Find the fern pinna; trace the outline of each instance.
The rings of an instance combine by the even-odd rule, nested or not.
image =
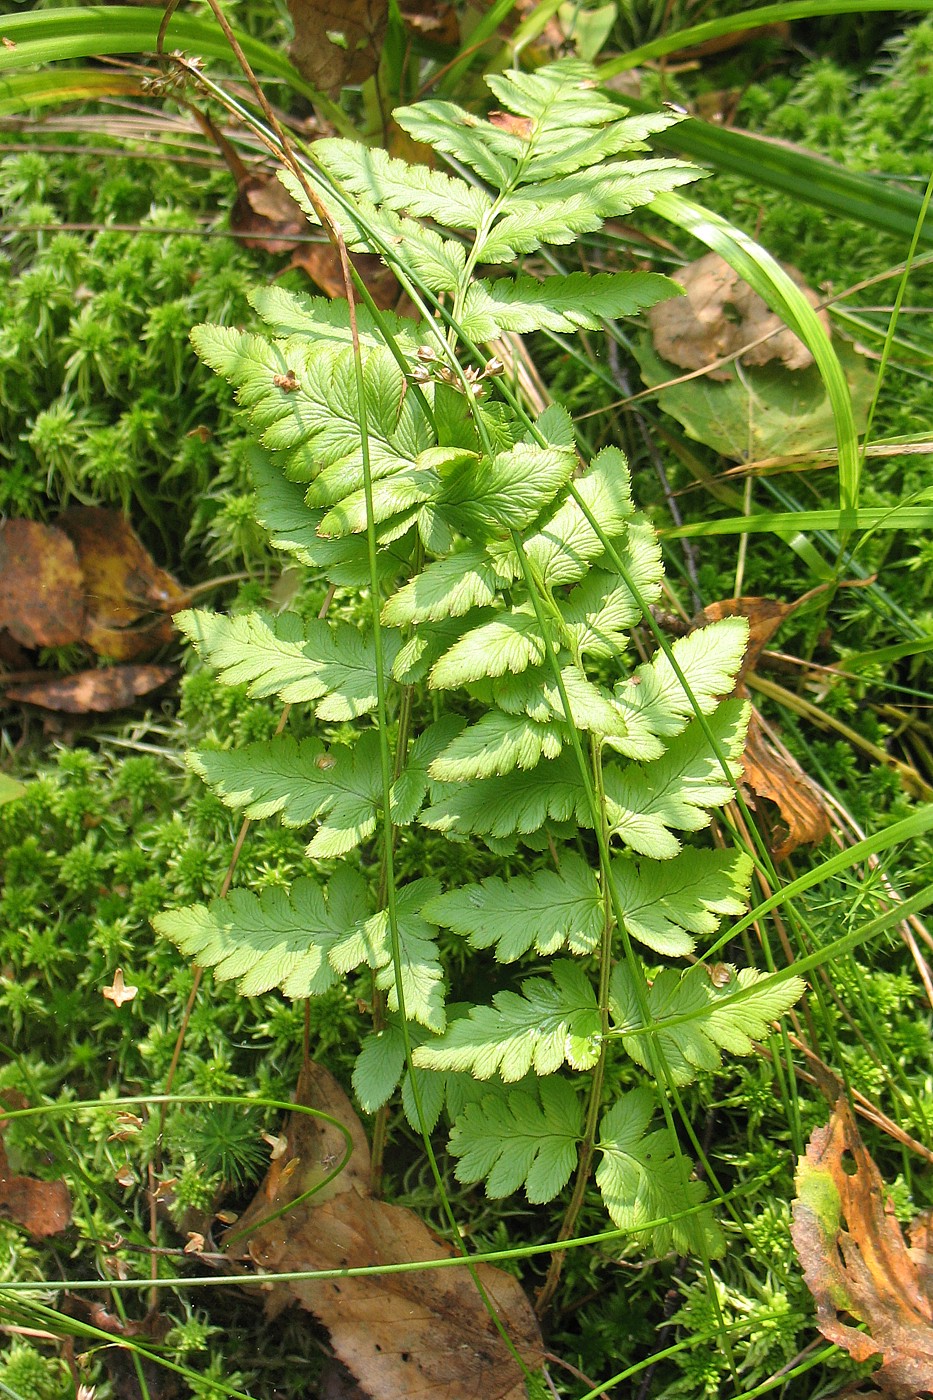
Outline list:
[[[314,145],[304,181],[283,177],[312,220],[323,205],[352,250],[378,253],[423,313],[418,322],[356,306],[354,334],[349,306],[263,287],[252,296],[266,334],[202,325],[192,335],[200,356],[234,384],[259,444],[253,457],[258,514],[276,547],[332,584],[334,618],[184,612],[180,626],[222,681],[314,711],[316,736],[195,751],[191,764],[223,802],[245,815],[309,828],[308,870],[289,888],[244,891],[160,916],[156,928],[195,960],[252,996],[277,987],[289,998],[316,997],[357,969],[371,969],[376,1025],[362,1041],[353,1083],[363,1109],[375,1112],[399,1090],[407,1116],[429,1132],[444,1115],[459,1180],[545,1203],[576,1177],[578,1202],[591,1169],[616,1227],[649,1231],[653,1249],[716,1251],[718,1231],[678,1147],[665,1090],[720,1067],[722,1051],[745,1054],[800,994],[800,981],[732,969],[711,979],[702,963],[658,969],[660,959],[684,959],[745,906],[752,862],[741,853],[683,844],[730,797],[747,723],[744,703],[728,698],[746,646],[746,623],[730,617],[699,629],[636,665],[629,632],[661,594],[662,556],[652,528],[634,509],[625,457],[613,446],[581,464],[568,412],[553,403],[532,422],[485,345],[506,332],[571,332],[633,313],[680,290],[664,276],[641,272],[556,274],[477,275],[596,228],[694,177],[683,163],[644,156],[644,139],[672,116],[627,117],[578,62],[488,78],[501,110],[484,121],[443,100],[397,111],[402,129],[446,158],[454,175],[340,139]],[[395,884],[394,864],[432,833],[485,850],[486,879],[447,889],[435,873]],[[451,1001],[466,946],[501,986],[486,1006]]]

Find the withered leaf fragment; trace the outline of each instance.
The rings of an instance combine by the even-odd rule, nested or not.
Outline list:
[[[190,597],[173,576],[157,565],[125,518],[118,511],[95,507],[75,507],[60,515],[56,524],[73,542],[83,576],[88,610],[99,627],[123,628],[152,612],[169,613],[178,611],[187,605]]]
[[[174,677],[178,668],[171,666],[141,665],[127,665],[81,671],[65,677],[12,686],[6,690],[6,698],[35,705],[48,710],[77,714],[102,713],[125,708],[138,698],[160,687]]]
[[[423,1400],[525,1400],[524,1376],[488,1316],[468,1269],[459,1267],[362,1277],[282,1282],[266,1293],[267,1311],[273,1315],[294,1301],[311,1312],[329,1329],[335,1355],[351,1370],[371,1400],[393,1400],[414,1395]],[[244,1246],[259,1270],[283,1273],[446,1259],[454,1253],[412,1211],[374,1199],[369,1190],[370,1153],[363,1129],[342,1089],[325,1070],[314,1065],[299,1085],[298,1101],[336,1116],[350,1131],[354,1148],[349,1164],[335,1179],[301,1205],[265,1225],[267,1216],[325,1179],[345,1154],[345,1139],[336,1127],[302,1113],[292,1114],[287,1127],[288,1148],[273,1164],[255,1200],[237,1223],[228,1250],[242,1257]],[[482,1263],[475,1269],[519,1353],[532,1370],[542,1363],[542,1342],[533,1313],[517,1279]]]
[[[8,1219],[23,1227],[35,1238],[44,1238],[61,1232],[71,1224],[72,1210],[68,1189],[63,1181],[46,1181],[15,1174],[10,1169],[4,1143],[0,1136],[0,1218]]]
[[[793,1208],[792,1236],[808,1286],[817,1304],[817,1323],[822,1334],[861,1363],[879,1355],[881,1364],[871,1377],[883,1393],[897,1400],[912,1400],[933,1391],[933,1302],[930,1291],[929,1221],[921,1216],[911,1229],[913,1248],[909,1251],[873,1160],[861,1140],[846,1101],[840,1098],[826,1127],[815,1129],[796,1173],[797,1195]]]
[[[344,86],[361,84],[377,70],[388,21],[388,0],[288,0],[288,6],[294,25],[295,37],[288,51],[291,61],[303,76],[328,95],[336,96]]]
[[[297,246],[301,235],[307,233],[308,223],[301,208],[275,176],[245,174],[238,184],[237,196],[230,214],[230,227],[246,247],[259,249],[273,255],[289,252]]]
[[[684,369],[699,369],[765,336],[768,337],[739,356],[743,365],[763,365],[777,359],[789,370],[805,369],[814,362],[810,351],[737,273],[717,253],[709,253],[675,272],[675,280],[683,286],[687,296],[674,298],[650,308],[648,315],[657,354]],[[814,307],[820,302],[817,294],[808,287],[798,269],[782,263],[784,269]],[[711,378],[721,380],[733,379],[735,371],[726,366],[708,371]],[[831,328],[825,311],[817,312],[828,334]]]
[[[0,628],[6,628],[16,641],[30,648],[68,645],[82,637],[85,621],[84,581],[75,547],[66,534],[56,527],[21,519],[10,519],[0,523]]]

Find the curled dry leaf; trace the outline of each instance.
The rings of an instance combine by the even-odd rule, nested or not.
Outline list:
[[[335,1355],[354,1374],[371,1400],[395,1400],[416,1394],[422,1400],[524,1400],[524,1376],[489,1317],[466,1267],[373,1276],[275,1283],[265,1297],[271,1315],[297,1301],[329,1329]],[[343,1090],[325,1070],[313,1064],[299,1085],[298,1101],[329,1113],[347,1127],[354,1145],[349,1163],[333,1181],[295,1209],[264,1224],[269,1215],[324,1180],[345,1155],[344,1135],[327,1121],[293,1113],[287,1127],[288,1150],[272,1164],[257,1197],[238,1223],[228,1251],[248,1255],[263,1272],[292,1272],[447,1259],[454,1253],[411,1211],[376,1200],[369,1192],[370,1158],[365,1133]],[[482,1263],[475,1270],[524,1362],[533,1370],[541,1364],[543,1347],[534,1314],[516,1279]]]
[[[82,637],[85,621],[84,581],[75,546],[61,529],[33,521],[10,519],[0,524],[0,627],[5,628],[17,642],[29,647],[68,645]]]
[[[8,1219],[23,1227],[35,1238],[44,1238],[61,1232],[71,1224],[72,1210],[68,1189],[63,1181],[45,1181],[12,1173],[10,1169],[4,1143],[0,1135],[0,1218]]]
[[[330,243],[305,243],[293,253],[290,266],[300,267],[325,294],[333,300],[347,296],[339,256]],[[398,310],[400,314],[406,314],[405,307],[397,307],[401,293],[399,285],[391,271],[373,254],[355,254],[350,259],[380,310]]]
[[[752,708],[743,760],[743,784],[752,793],[778,805],[784,825],[774,833],[771,849],[775,860],[783,860],[802,844],[819,844],[829,833],[831,824],[829,813],[819,789],[799,766],[780,752],[765,736],[757,710]],[[738,675],[736,694],[748,695],[743,680],[754,669],[764,648],[797,604],[786,604],[774,599],[750,596],[720,601],[707,606],[696,620],[701,626],[728,616],[744,616],[749,622],[749,644]]]
[[[674,298],[650,308],[648,315],[657,354],[684,369],[699,369],[765,336],[769,337],[739,356],[742,365],[764,365],[777,359],[789,370],[803,370],[814,362],[808,349],[738,274],[718,254],[710,253],[678,270],[675,280],[683,286],[687,296]],[[820,300],[796,268],[782,263],[783,268],[815,308]],[[711,379],[728,380],[734,377],[734,370],[724,367],[708,371]],[[825,312],[818,313],[828,335],[831,327]]]
[[[125,708],[141,697],[159,688],[173,678],[177,671],[175,666],[127,665],[82,671],[65,677],[12,686],[7,689],[5,698],[35,705],[48,710],[77,714],[104,713]]]
[[[388,0],[288,0],[288,6],[294,25],[295,37],[288,51],[291,61],[301,74],[325,93],[336,96],[344,86],[361,84],[376,72],[388,23]]]
[[[164,615],[178,611],[189,603],[189,596],[173,576],[157,565],[125,518],[116,511],[95,507],[75,507],[60,515],[57,524],[73,543],[82,574],[89,624],[84,637],[94,646],[91,633],[126,629],[148,614],[159,613]],[[165,625],[165,616],[156,620],[158,625]]]
[[[771,851],[775,860],[783,860],[802,844],[819,844],[828,834],[831,828],[830,816],[819,790],[802,768],[778,751],[770,742],[763,731],[757,711],[752,709],[742,762],[743,768],[742,784],[758,797],[764,797],[778,806],[784,825],[772,834]]]
[[[871,1377],[883,1393],[897,1400],[910,1400],[933,1391],[933,1301],[930,1290],[929,1217],[920,1217],[911,1229],[912,1246],[909,1250],[885,1192],[879,1172],[861,1140],[848,1105],[841,1097],[827,1126],[815,1130],[796,1172],[797,1195],[793,1208],[792,1238],[817,1308],[817,1323],[822,1334],[861,1363],[880,1355],[881,1364]]]
[[[239,183],[236,199],[230,213],[230,225],[233,232],[238,235],[246,247],[257,248],[274,255],[288,252],[296,247],[300,236],[307,233],[308,227],[306,218],[301,208],[275,176],[248,175]]]

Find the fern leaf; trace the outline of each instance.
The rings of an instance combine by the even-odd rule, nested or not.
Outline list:
[[[592,274],[577,272],[566,275],[553,275],[540,280],[529,275],[499,279],[491,285],[478,279],[469,287],[459,323],[465,334],[478,341],[493,339],[504,331],[524,333],[540,330],[568,333],[583,329],[598,329],[603,321],[636,314],[640,310],[681,293],[682,289],[673,281],[656,273],[610,273]]]
[[[612,873],[626,928],[633,937],[660,954],[668,956],[685,956],[693,951],[695,944],[694,934],[715,935],[723,915],[740,915],[746,908],[752,868],[751,857],[737,852],[706,850],[687,847],[674,859],[662,862],[613,860]]]
[[[543,757],[552,759],[558,756],[564,745],[565,733],[560,726],[550,723],[539,724],[527,716],[506,714],[493,709],[457,736],[431,764],[430,777],[442,781],[460,781],[506,774],[517,768],[524,770],[533,768]]]
[[[285,702],[317,701],[315,715],[324,721],[343,722],[373,710],[377,702],[373,641],[346,623],[316,620],[306,623],[288,612],[273,618],[257,613],[229,617],[193,609],[177,616],[178,625],[226,685],[247,684],[252,696],[276,695]],[[401,641],[397,633],[386,631],[384,641],[387,664],[392,665]]]
[[[655,1109],[654,1095],[642,1086],[627,1093],[612,1106],[601,1121],[597,1147],[602,1156],[595,1177],[609,1215],[617,1227],[637,1233],[650,1228],[653,1252],[663,1256],[673,1247],[680,1254],[705,1251],[715,1257],[723,1252],[724,1242],[709,1210],[687,1216],[682,1213],[695,1210],[705,1200],[706,1188],[702,1182],[689,1179],[690,1165],[677,1158],[677,1143],[668,1129],[648,1131]]]
[[[283,823],[296,828],[318,820],[319,828],[308,847],[308,855],[322,859],[344,854],[374,834],[382,789],[378,736],[368,731],[351,748],[336,744],[328,754],[317,739],[297,741],[286,736],[233,751],[201,749],[189,755],[189,763],[225,804],[254,819],[280,813]]]
[[[730,800],[733,790],[697,719],[680,735],[672,740],[664,756],[642,766],[631,764],[623,770],[608,764],[604,773],[610,829],[636,852],[662,860],[677,855],[681,843],[673,836],[671,828],[693,832],[706,827],[711,819],[710,808]],[[726,701],[707,722],[733,773],[742,752],[748,717],[747,705],[740,701]]]
[[[397,924],[401,980],[407,1016],[438,1033],[443,1032],[446,1022],[444,1003],[444,978],[431,926],[420,914],[420,907],[439,893],[439,881],[432,879],[421,879],[399,888],[396,898]],[[376,971],[376,986],[388,993],[388,1005],[393,1012],[399,1010],[389,915],[384,908],[352,928],[330,948],[328,954],[332,967],[343,975],[362,964],[366,964]]]
[[[431,671],[429,683],[434,689],[450,689],[509,672],[517,673],[532,665],[539,665],[545,659],[545,648],[532,605],[525,603],[498,617],[467,632],[436,662]]]
[[[356,141],[329,139],[315,143],[315,152],[329,172],[339,180],[346,191],[374,205],[384,206],[398,212],[405,211],[416,218],[426,218],[452,229],[474,230],[480,227],[492,207],[491,198],[477,186],[422,165],[411,165],[402,160],[393,158],[381,149],[368,147]]]
[[[382,620],[385,625],[399,627],[410,624],[461,616],[475,607],[484,607],[494,603],[502,589],[512,581],[512,575],[504,573],[482,548],[468,546],[432,563],[390,598],[383,607]]]
[[[352,1076],[352,1085],[358,1101],[365,1112],[374,1113],[388,1101],[399,1083],[405,1068],[405,1047],[401,1027],[391,1018],[382,1030],[370,1032],[365,1038],[356,1060]]]
[[[522,530],[534,520],[570,479],[576,463],[574,453],[567,448],[543,447],[530,443],[517,443],[514,447],[492,458],[484,457],[448,472],[441,500],[445,516],[456,529],[474,539],[500,535],[509,530]]]
[[[527,555],[536,565],[546,586],[550,588],[575,582],[586,574],[590,563],[603,554],[604,545],[577,500],[569,494],[548,522],[526,540],[524,547]],[[631,498],[629,469],[623,453],[615,448],[606,448],[594,458],[585,474],[575,482],[576,492],[591,516],[599,522],[602,533],[611,539],[624,534],[634,509]]]
[[[598,1058],[602,1027],[595,995],[584,970],[573,963],[560,959],[549,968],[554,981],[534,977],[522,983],[522,995],[507,990],[494,995],[492,1007],[474,1007],[468,1016],[454,1021],[441,1039],[419,1048],[413,1056],[415,1065],[430,1069],[469,1071],[478,1079],[487,1079],[497,1072],[505,1082],[516,1082],[533,1068],[539,1077],[554,1073],[565,1061],[577,1069],[591,1068]]]
[[[306,503],[304,491],[296,484],[286,479],[267,453],[256,447],[249,450],[250,471],[257,494],[257,519],[268,530],[273,547],[296,558],[307,567],[324,572],[331,583],[343,587],[369,586],[370,576],[367,541],[358,537],[324,540],[316,530],[326,512],[310,509]],[[377,573],[380,580],[391,577],[407,566],[409,549],[386,546],[377,553]]]
[[[511,963],[533,947],[538,954],[549,956],[565,948],[576,954],[590,953],[598,944],[604,916],[597,877],[583,859],[571,851],[562,856],[560,871],[542,870],[533,875],[505,880],[494,877],[447,892],[426,904],[422,912],[426,919],[467,937],[474,948],[495,947],[498,962]]]
[[[628,735],[627,746],[620,742],[614,747],[633,756],[645,756],[644,741],[652,735],[670,737],[681,732],[698,707],[702,714],[709,714],[718,702],[718,697],[731,691],[747,647],[748,627],[744,618],[724,618],[676,640],[670,649],[689,686],[689,695],[665,652],[659,650],[652,660],[638,667],[628,681],[616,687],[616,698],[627,722]]]
[[[675,1084],[689,1084],[700,1071],[714,1072],[721,1067],[721,1050],[744,1056],[754,1051],[754,1041],[766,1038],[771,1024],[799,999],[805,985],[799,977],[778,978],[748,969],[732,970],[729,982],[722,987],[714,985],[703,966],[698,965],[683,973],[669,968],[661,972],[647,991],[650,1022],[645,1027],[630,970],[622,963],[613,970],[610,993],[610,1007],[616,1035],[620,1035],[628,1055],[655,1073],[657,1061],[651,1052],[652,1043]]]
[[[365,882],[357,872],[344,868],[335,874],[326,891],[311,878],[299,878],[288,891],[272,886],[258,895],[234,888],[226,898],[156,915],[153,926],[200,966],[213,968],[218,981],[235,980],[242,995],[256,996],[277,986],[292,999],[321,995],[339,980],[327,956],[348,925],[367,917],[368,903]]]
[[[294,336],[301,336],[316,342],[330,341],[345,347],[352,344],[347,302],[294,293],[274,284],[251,289],[247,299],[277,338],[289,339]],[[382,347],[389,336],[405,348],[414,350],[423,339],[412,320],[386,311],[380,312],[380,323],[378,328],[367,306],[361,303],[356,308],[357,329],[361,345],[367,348]]]
[[[630,524],[621,543],[616,543],[616,551],[638,593],[637,598],[622,577],[606,568],[594,568],[560,605],[561,613],[579,654],[609,659],[624,651],[628,644],[628,631],[642,616],[642,601],[646,607],[660,598],[663,569],[660,546],[654,531],[642,517]]]
[[[526,773],[517,772],[502,778],[493,778],[455,786],[449,792],[439,788],[432,804],[421,816],[421,824],[442,832],[454,839],[470,835],[497,838],[536,832],[548,821],[573,821],[582,826],[591,826],[587,797],[574,757],[565,755]]]
[[[511,714],[524,713],[539,724],[554,720],[565,721],[568,713],[576,728],[592,731],[602,737],[628,735],[628,725],[622,711],[608,691],[587,679],[578,666],[562,664],[560,672],[564,695],[559,689],[549,667],[530,669],[517,676],[506,676],[491,685],[492,698],[501,709]],[[558,665],[564,657],[558,656]]]
[[[454,1175],[466,1185],[485,1179],[487,1197],[497,1198],[514,1193],[524,1186],[529,1203],[542,1203],[553,1199],[564,1188],[574,1169],[583,1127],[583,1108],[570,1083],[556,1075],[528,1088],[512,1088],[505,1094],[489,1095],[467,1106],[455,1123],[449,1139],[450,1154],[459,1159]]]
[[[415,741],[409,750],[405,765],[393,784],[391,792],[391,814],[394,825],[405,826],[412,822],[420,810],[430,785],[428,773],[431,764],[447,747],[462,729],[464,722],[459,716],[447,715],[429,726]]]
[[[417,106],[397,108],[393,114],[395,121],[412,137],[455,159],[473,171],[496,190],[505,189],[511,180],[516,161],[511,153],[515,146],[507,141],[489,122],[479,119],[453,103],[436,99],[420,102]]]

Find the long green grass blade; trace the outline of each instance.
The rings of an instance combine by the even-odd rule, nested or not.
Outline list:
[[[142,96],[141,78],[133,74],[77,68],[73,69],[56,68],[37,73],[16,74],[0,80],[0,117],[18,114],[31,109],[74,102],[94,102],[111,96]]]
[[[0,21],[1,35],[15,46],[0,48],[0,72],[49,62],[108,54],[155,52],[163,13],[162,6],[105,6],[93,5],[12,15]],[[176,11],[169,22],[165,42],[166,53],[178,48],[191,55],[234,61],[227,41],[213,19]],[[322,95],[298,73],[283,55],[271,47],[239,31],[236,36],[248,61],[261,74],[280,78],[311,101],[320,104]]]
[[[787,0],[787,3],[778,3],[742,11],[667,33],[606,63],[600,70],[600,77],[605,78],[674,52],[695,47],[713,39],[765,25],[789,22],[798,19],[822,16],[889,11],[908,12],[928,12],[933,9],[933,0],[921,0],[917,3],[904,5],[896,0]]]
[[[909,239],[916,229],[923,197],[862,172],[848,170],[824,157],[767,137],[721,128],[694,118],[686,118],[650,141],[654,148],[706,163],[716,169],[792,195],[796,199],[825,209],[836,216],[850,218],[897,237]],[[623,106],[636,113],[656,111],[656,104],[625,96]],[[933,246],[933,229],[928,224],[919,235],[921,244]]]
[[[853,510],[858,504],[860,461],[857,434],[849,389],[842,367],[823,326],[810,303],[775,259],[749,236],[719,216],[673,193],[666,193],[656,198],[650,206],[654,211],[691,234],[723,257],[754,289],[808,347],[821,374],[831,404],[837,440],[840,508],[844,513]]]
[[[718,520],[694,522],[660,531],[664,538],[699,537],[770,532],[778,535],[813,530],[835,531],[845,535],[859,529],[872,530],[924,530],[933,528],[933,505],[900,505],[893,507],[864,507],[845,510],[828,509],[796,512],[761,512]]]

